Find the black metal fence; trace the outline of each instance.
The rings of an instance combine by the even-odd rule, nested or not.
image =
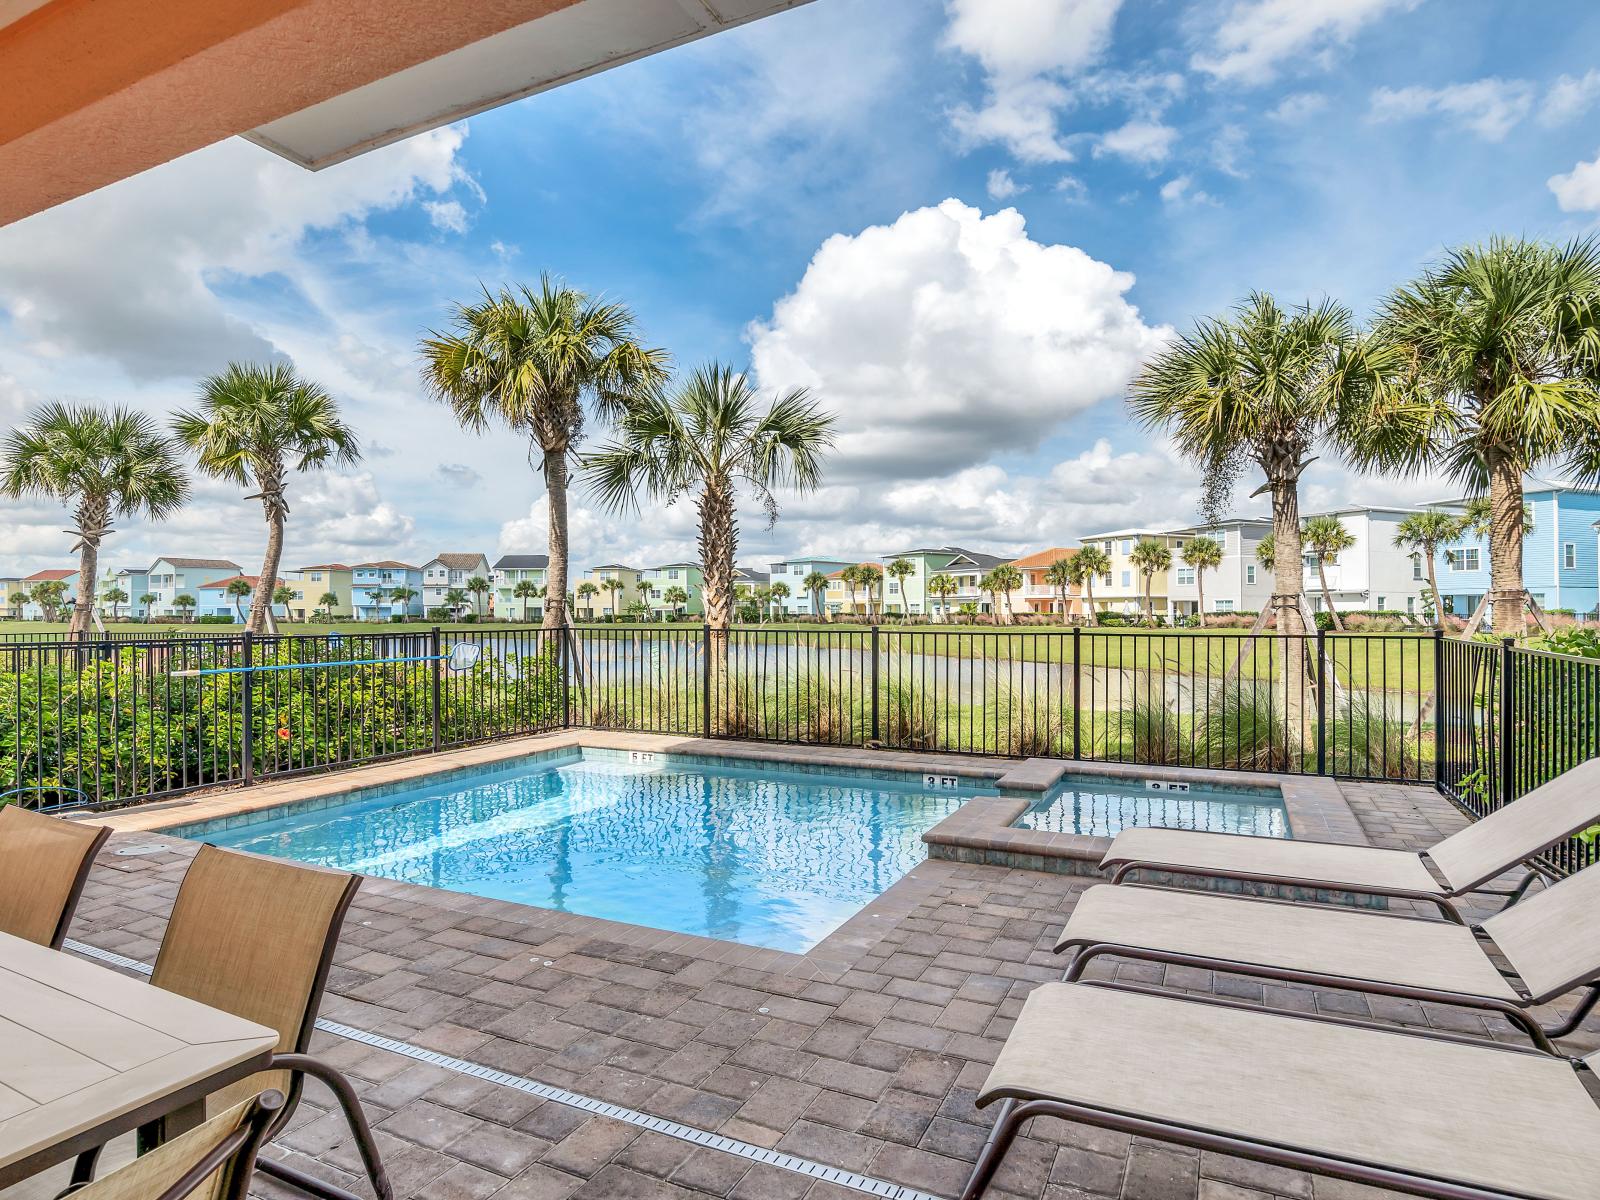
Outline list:
[[[240,635],[0,642],[0,792],[32,804],[122,804],[201,787],[353,764],[567,726],[816,744],[1279,772],[1433,784],[1462,807],[1482,815],[1600,751],[1600,662],[1426,634],[1266,634],[871,626],[737,627],[724,634],[689,625],[576,627],[558,635],[509,626],[271,637]],[[1550,857],[1564,871],[1595,859],[1594,844],[1578,837]],[[458,672],[444,662],[458,643],[479,647],[478,663]]]

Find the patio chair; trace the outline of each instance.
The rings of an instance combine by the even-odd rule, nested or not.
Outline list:
[[[1600,1065],[1600,1051],[1582,1064],[1519,1047],[1351,1025],[1316,1018],[1082,983],[1051,983],[1031,992],[976,1101],[979,1107],[1002,1104],[961,1200],[981,1197],[1023,1123],[1043,1115],[1301,1171],[1446,1200],[1506,1200],[1510,1197],[1597,1200],[1600,1187],[1592,1153],[1600,1141],[1600,1108],[1579,1077]]]
[[[8,805],[0,808],[0,932],[60,950],[94,859],[108,837],[111,829],[73,822]]]
[[[270,1089],[256,1097],[242,1102],[96,1181],[76,1186],[64,1194],[81,1200],[245,1200],[260,1149],[283,1107],[284,1097]]]
[[[208,1098],[208,1112],[237,1102],[242,1096],[270,1087],[285,1093],[285,1104],[269,1130],[269,1139],[280,1133],[298,1105],[305,1075],[314,1076],[332,1091],[350,1126],[379,1200],[392,1200],[392,1192],[367,1121],[353,1087],[343,1075],[307,1053],[341,926],[361,876],[206,845],[198,851],[182,881],[151,977],[151,984],[281,1031],[270,1072],[254,1075]],[[263,1158],[257,1169],[325,1200],[350,1200],[350,1194],[283,1163]]]
[[[1600,870],[1587,868],[1486,919],[1478,930],[1512,967],[1514,977],[1503,975],[1474,929],[1452,923],[1387,914],[1162,888],[1093,886],[1082,894],[1057,941],[1056,952],[1079,951],[1066,977],[1076,980],[1095,957],[1119,957],[1473,1008],[1497,1014],[1526,1033],[1540,1049],[1555,1053],[1551,1040],[1574,1032],[1600,996]],[[1582,987],[1587,989],[1571,1013],[1557,1024],[1543,1027],[1529,1010]]]
[[[1517,902],[1537,876],[1531,869],[1515,889],[1496,891],[1482,886],[1563,839],[1600,822],[1600,758],[1575,767],[1421,852],[1160,828],[1128,828],[1117,834],[1100,864],[1118,884],[1136,872],[1155,871],[1323,891],[1331,890],[1412,900],[1436,906],[1448,920],[1465,923],[1454,900],[1473,891],[1505,896],[1508,906]]]

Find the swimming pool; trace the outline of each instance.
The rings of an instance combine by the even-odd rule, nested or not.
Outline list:
[[[1160,827],[1283,838],[1292,836],[1281,792],[1272,788],[1247,787],[1201,788],[1182,783],[1089,777],[1069,778],[1032,806],[1014,823],[1019,827],[1054,832],[1108,836],[1130,827]]]
[[[972,796],[994,789],[960,783],[930,789],[923,777],[891,772],[834,775],[789,763],[733,763],[587,749],[358,791],[312,807],[300,805],[170,829],[172,835],[399,880],[674,931],[793,951],[807,950],[926,858],[921,835]]]

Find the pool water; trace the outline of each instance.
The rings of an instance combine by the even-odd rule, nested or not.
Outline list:
[[[1021,828],[1109,837],[1129,827],[1160,827],[1281,838],[1291,837],[1286,809],[1279,791],[1261,788],[1190,789],[1186,792],[1157,790],[1138,780],[1078,779],[1046,795],[1014,823]]]
[[[314,809],[269,810],[270,819],[244,824],[202,823],[170,832],[236,848],[393,879],[664,929],[791,951],[806,951],[927,857],[920,836],[971,797],[993,789],[927,790],[916,777],[823,775],[772,764],[733,767],[630,761],[624,753],[589,750],[580,758],[519,762],[430,780]]]

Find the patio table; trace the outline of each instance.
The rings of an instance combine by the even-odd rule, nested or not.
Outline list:
[[[148,1123],[166,1119],[170,1131],[199,1122],[207,1095],[264,1067],[279,1038],[277,1032],[65,953],[0,933],[0,1189]]]

